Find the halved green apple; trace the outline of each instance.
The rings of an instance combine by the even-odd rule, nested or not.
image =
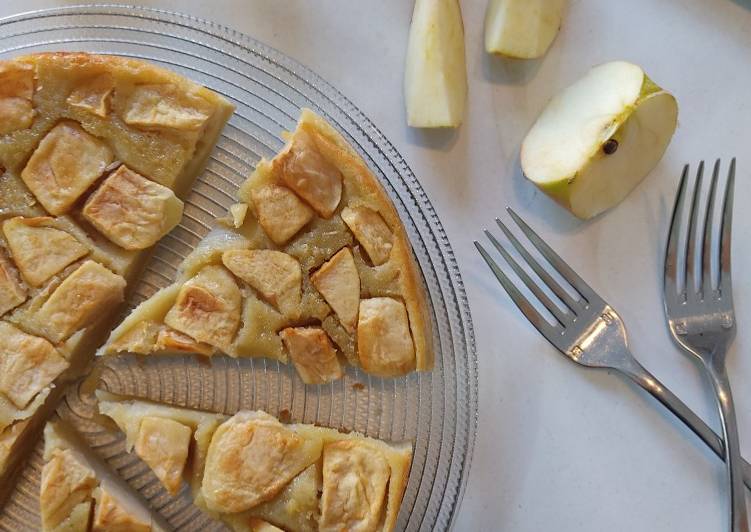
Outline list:
[[[528,133],[521,147],[521,164],[524,175],[552,198],[579,218],[589,219],[619,203],[653,168],[662,157],[676,128],[678,110],[675,98],[655,84],[638,65],[617,61],[594,67],[583,77],[550,101]]]
[[[460,125],[464,116],[467,93],[467,80],[465,56],[464,33],[461,11],[458,0],[416,0],[410,29],[405,68],[404,90],[408,124],[413,127],[455,127]]]
[[[560,28],[567,0],[489,0],[485,18],[485,47],[487,52],[499,54],[515,58],[530,59],[542,57],[551,45]]]

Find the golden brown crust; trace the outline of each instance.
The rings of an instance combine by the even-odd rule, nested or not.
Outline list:
[[[390,454],[389,459],[391,470],[389,485],[388,501],[382,529],[383,532],[391,532],[395,529],[398,516],[401,505],[406,489],[410,471],[412,456],[412,451],[411,447],[403,446],[403,448]]]

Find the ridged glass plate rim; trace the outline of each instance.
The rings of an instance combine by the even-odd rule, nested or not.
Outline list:
[[[0,56],[20,53],[21,49],[36,46],[62,45],[72,41],[65,40],[34,43],[32,35],[28,35],[28,46],[20,46],[10,50],[3,48],[3,29],[17,23],[51,17],[92,16],[112,16],[113,20],[126,18],[176,25],[223,41],[226,46],[216,52],[232,55],[231,47],[238,47],[248,54],[259,57],[275,68],[280,68],[306,88],[314,91],[320,100],[309,100],[314,104],[323,100],[323,105],[330,105],[347,124],[334,123],[348,135],[368,143],[394,170],[391,177],[377,168],[377,173],[393,200],[412,202],[422,219],[415,220],[409,211],[410,223],[420,225],[416,230],[421,245],[431,262],[430,267],[438,275],[436,268],[444,268],[451,291],[445,305],[455,307],[447,310],[451,317],[458,317],[459,323],[448,325],[456,328],[461,340],[451,342],[459,348],[454,352],[454,360],[461,356],[464,360],[465,375],[454,375],[456,387],[463,384],[467,387],[459,394],[467,403],[457,405],[456,438],[464,439],[464,453],[459,462],[449,466],[459,468],[455,475],[447,474],[445,489],[437,515],[424,515],[417,518],[419,529],[432,522],[435,528],[450,528],[454,521],[466,487],[477,428],[478,411],[477,402],[478,385],[477,360],[474,335],[469,307],[458,265],[445,232],[429,199],[406,162],[380,131],[349,99],[323,79],[305,66],[247,35],[220,24],[189,15],[156,8],[107,3],[67,6],[32,11],[0,19]],[[389,179],[398,179],[410,197],[401,198],[399,190]],[[190,39],[190,45],[208,46],[200,41]],[[308,93],[295,88],[303,98],[310,99]],[[424,241],[424,234],[433,239],[427,245]],[[429,511],[428,501],[423,501],[425,512]],[[410,515],[409,524],[414,525],[412,518],[418,516]],[[448,485],[452,478],[456,479],[453,486]],[[128,31],[139,29],[127,26]],[[113,31],[117,31],[117,25],[113,23]],[[431,498],[432,488],[426,495]],[[427,480],[422,477],[420,486]],[[361,152],[367,148],[360,145]],[[435,253],[429,244],[435,247]]]

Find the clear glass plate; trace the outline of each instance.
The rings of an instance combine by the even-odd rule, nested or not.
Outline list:
[[[224,95],[237,106],[205,170],[187,199],[183,223],[161,242],[129,301],[131,307],[172,281],[178,265],[232,203],[237,188],[262,156],[272,156],[282,146],[278,133],[293,127],[301,107],[308,106],[332,122],[364,157],[384,185],[405,224],[429,292],[433,318],[436,365],[434,371],[398,379],[373,378],[351,367],[344,379],[330,385],[304,386],[291,367],[266,359],[236,360],[218,357],[206,363],[191,357],[141,360],[125,356],[107,361],[102,369],[100,386],[115,392],[132,394],[170,403],[227,413],[243,409],[261,409],[293,420],[358,431],[380,439],[414,442],[415,455],[397,528],[407,530],[445,530],[452,526],[466,483],[477,426],[477,364],[471,318],[459,270],[443,228],[427,196],[396,149],[350,101],[313,72],[276,51],[236,31],[188,16],[150,9],[121,6],[86,6],[37,11],[0,20],[0,58],[49,50],[83,51],[140,58],[168,67]],[[57,412],[76,426],[92,448],[121,474],[175,530],[222,529],[192,505],[186,489],[176,497],[169,496],[143,462],[124,452],[122,436],[93,422],[94,405],[91,397],[74,388]],[[39,530],[37,498],[41,463],[41,441],[0,516],[0,530]]]

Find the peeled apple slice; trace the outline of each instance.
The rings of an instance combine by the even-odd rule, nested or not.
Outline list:
[[[675,98],[655,84],[640,67],[627,62],[617,61],[594,67],[583,77],[550,101],[525,138],[521,150],[521,164],[524,175],[552,198],[579,218],[589,219],[617,204],[649,173],[661,158],[671,139],[676,127],[678,110]]]
[[[404,86],[408,126],[425,128],[440,127],[456,127],[461,124],[464,116],[467,93],[467,82],[463,22],[458,0],[416,0],[410,29],[406,60]]]
[[[567,0],[489,0],[485,18],[485,47],[487,52],[523,59],[530,59],[542,57],[551,45],[560,28]]]

